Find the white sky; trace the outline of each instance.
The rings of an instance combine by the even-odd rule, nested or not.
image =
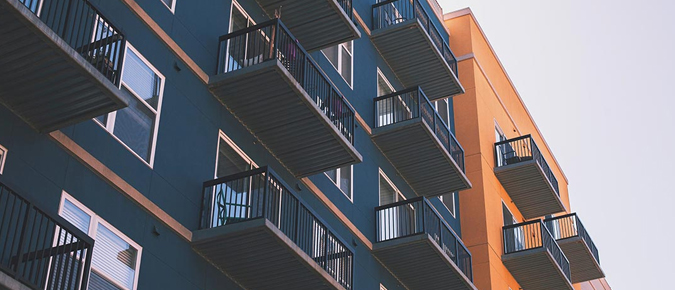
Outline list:
[[[675,271],[674,236],[670,227],[675,221],[670,211],[675,205],[675,192],[668,184],[675,179],[675,95],[673,91],[675,76],[675,1],[581,0],[550,1],[530,0],[438,0],[446,13],[467,7],[471,8],[569,179],[572,210],[577,212],[599,249],[601,265],[613,290],[674,289],[670,282]]]

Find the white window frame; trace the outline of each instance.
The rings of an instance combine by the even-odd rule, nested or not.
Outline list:
[[[0,157],[0,175],[3,174],[4,170],[4,166],[7,158],[8,151],[4,146],[0,145],[0,151],[2,154]]]
[[[59,207],[59,217],[62,214],[66,199],[78,208],[90,216],[89,226],[89,230],[86,234],[96,241],[96,236],[99,224],[104,226],[120,238],[137,250],[135,273],[133,285],[133,289],[128,289],[122,285],[118,285],[116,282],[101,271],[96,271],[102,276],[107,279],[107,281],[122,289],[129,290],[137,290],[138,279],[140,275],[140,269],[142,253],[142,247],[109,223],[103,219],[94,212],[70,195],[64,190],[62,194]],[[95,268],[92,262],[91,269]]]
[[[172,3],[170,8],[169,5],[168,5],[163,1],[159,1],[162,2],[164,6],[168,8],[171,12],[173,14],[175,14],[175,8],[177,0],[172,0]]]
[[[147,161],[132,149],[114,134],[114,129],[116,117],[118,111],[114,111],[105,115],[107,116],[106,124],[103,124],[95,118],[93,120],[107,131],[113,138],[119,142],[135,156],[152,169],[154,166],[157,138],[158,133],[163,100],[163,96],[166,80],[163,74],[162,74],[134,47],[127,41],[126,44],[126,48],[130,50],[161,79],[157,109],[152,108],[147,102],[138,96],[138,94],[123,81],[125,65],[126,61],[123,62],[121,70],[119,89],[123,87],[131,92],[132,97],[135,97],[140,103],[144,105],[150,110],[155,113],[155,117],[150,152],[150,160]],[[127,55],[125,50],[125,60]]]
[[[334,169],[336,172],[336,179],[338,180],[334,180],[326,173],[328,172],[324,172],[324,175],[339,189],[348,200],[353,203],[353,192],[354,180],[353,176],[354,170],[354,166],[352,165],[348,165],[351,167],[350,174],[350,183],[349,194],[344,192],[340,187],[339,183],[340,181],[342,168],[338,168]]]
[[[446,116],[441,116],[441,118],[448,128],[450,127],[450,116],[449,103],[449,99],[443,99],[435,101],[434,102],[434,106],[438,115],[442,115],[441,114],[438,108],[439,108],[439,104],[444,103],[446,106],[445,110]],[[446,120],[447,118],[447,122]]]
[[[239,146],[237,146],[235,142],[221,130],[219,130],[216,153],[214,173],[214,178],[218,178],[217,174],[220,150],[220,146],[221,140],[225,141],[240,157],[249,163],[252,169],[260,168]]]
[[[337,44],[338,56],[337,65],[332,62],[326,55],[322,48],[321,52],[328,61],[335,69],[341,77],[348,85],[353,90],[354,70],[354,53],[355,49],[353,40]],[[350,69],[351,69],[350,80],[345,79],[342,73],[342,54],[343,50],[350,54],[351,58]],[[351,51],[346,48],[346,43],[351,43]]]
[[[378,168],[379,172],[379,177],[382,178],[394,189],[395,193],[400,199],[399,201],[407,200],[407,199],[402,193],[388,177],[385,173],[381,168]],[[379,180],[378,181],[378,202],[379,206],[383,206],[385,204],[380,204],[379,198],[379,194],[381,191]],[[394,202],[399,202],[395,200]]]
[[[456,214],[455,212],[457,207],[455,195],[455,192],[452,192],[452,193],[438,197],[441,202],[448,210],[453,218],[456,218]],[[448,196],[446,195],[451,195],[452,197],[452,203],[453,209],[450,209],[445,202],[445,196]]]

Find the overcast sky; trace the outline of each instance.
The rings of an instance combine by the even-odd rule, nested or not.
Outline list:
[[[467,7],[471,8],[569,179],[572,210],[577,212],[599,249],[601,265],[613,290],[674,289],[670,282],[675,272],[675,240],[672,233],[675,220],[670,210],[675,206],[675,192],[670,185],[675,181],[675,60],[675,1],[581,0],[552,1],[530,0],[438,0],[446,13]]]

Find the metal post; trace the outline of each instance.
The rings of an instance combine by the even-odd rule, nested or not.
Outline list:
[[[27,203],[26,210],[24,216],[22,228],[19,240],[17,255],[16,269],[15,274],[15,278],[17,278],[18,280],[19,274],[19,265],[22,261],[23,247],[25,236],[26,229],[28,222],[30,210],[33,207],[31,203]]]

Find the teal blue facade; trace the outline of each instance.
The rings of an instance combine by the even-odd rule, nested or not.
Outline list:
[[[166,77],[157,136],[154,163],[151,168],[92,119],[61,130],[68,137],[181,224],[193,231],[198,230],[203,182],[213,179],[220,131],[222,131],[259,165],[270,165],[290,186],[299,188],[298,194],[354,252],[354,289],[379,289],[380,283],[390,290],[404,289],[393,275],[376,260],[368,248],[307,188],[281,165],[256,139],[209,91],[206,85],[121,0],[91,0],[93,4],[126,35],[127,41]],[[142,247],[138,289],[242,289],[233,280],[213,266],[191,248],[190,244],[67,152],[46,134],[38,134],[4,106],[0,106],[0,144],[8,150],[6,163],[0,180],[38,203],[48,212],[56,214],[63,190],[74,197]],[[228,33],[231,1],[198,1],[178,0],[174,14],[159,0],[136,0],[140,6],[187,54],[207,74],[215,74],[219,37]],[[353,166],[353,200],[349,200],[325,174],[308,177],[352,223],[374,244],[376,234],[375,207],[379,206],[379,171],[380,167],[406,197],[413,198],[415,194],[371,140],[364,128],[357,124],[354,146],[363,157],[363,161]],[[349,86],[321,52],[313,52],[312,56],[355,109],[372,128],[374,119],[373,98],[377,97],[377,67],[388,79],[397,91],[403,88],[371,42],[362,26],[357,25],[363,37],[354,41],[354,57],[353,86]],[[432,197],[431,202],[457,234],[461,236],[459,206],[454,217],[439,199]],[[371,24],[373,0],[354,0],[353,6],[366,24]],[[254,0],[239,0],[240,5],[259,23],[267,19]],[[426,1],[421,1],[438,27],[442,27],[441,20],[436,19]],[[450,121],[454,120],[450,101]],[[448,35],[442,30],[446,42]]]

